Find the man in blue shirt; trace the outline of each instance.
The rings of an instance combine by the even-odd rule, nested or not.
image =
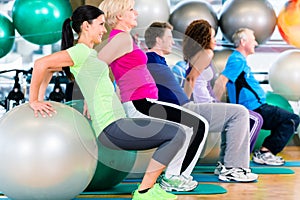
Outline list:
[[[263,124],[262,129],[271,130],[271,134],[264,141],[260,150],[254,152],[253,161],[260,164],[275,165],[284,165],[284,160],[280,157],[275,155],[280,152],[281,152],[288,142],[290,138],[295,132],[299,124],[299,119],[298,115],[289,112],[276,106],[268,105],[266,102],[266,96],[264,91],[261,87],[259,83],[254,77],[250,67],[247,65],[246,57],[251,54],[255,53],[255,48],[258,44],[255,39],[254,33],[252,30],[245,28],[240,28],[233,36],[234,45],[236,46],[236,50],[232,53],[228,59],[225,69],[215,82],[214,91],[218,99],[219,99],[227,87],[228,94],[230,102],[243,105],[249,109],[259,113],[263,118]]]

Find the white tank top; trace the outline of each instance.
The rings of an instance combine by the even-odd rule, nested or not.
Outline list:
[[[203,103],[212,102],[215,100],[211,95],[208,89],[208,83],[212,80],[214,76],[214,72],[211,66],[209,65],[201,74],[196,80],[195,85],[193,92],[193,96],[194,102],[199,103]]]

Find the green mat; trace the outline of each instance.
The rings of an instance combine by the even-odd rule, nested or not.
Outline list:
[[[138,188],[137,184],[121,183],[114,187],[114,188],[103,191],[88,192],[84,192],[80,194],[82,195],[113,195],[130,194],[135,190]],[[182,195],[187,194],[191,195],[196,194],[196,195],[205,194],[222,194],[227,192],[227,190],[221,186],[213,184],[199,184],[193,191],[187,192],[172,192],[175,194]]]
[[[75,198],[71,200],[101,200],[99,199],[104,200],[131,200],[131,198],[84,198],[78,197],[80,198]],[[9,198],[2,196],[0,198],[2,200],[2,199],[5,200],[10,200]]]
[[[221,183],[219,182],[226,183],[238,183],[235,181],[223,181],[218,178],[218,176],[210,173],[209,174],[207,173],[193,173],[192,175],[194,180],[201,183],[204,182],[217,182]],[[253,183],[257,182],[257,180],[251,182],[253,182]]]
[[[252,172],[258,174],[293,174],[295,173],[292,169],[283,167],[269,167],[263,166],[265,167],[251,167]],[[193,173],[213,173],[215,169],[215,166],[195,166]]]
[[[252,172],[258,174],[292,174],[296,173],[291,169],[289,168],[279,167],[253,167],[253,168],[251,167]]]
[[[87,192],[83,192],[79,195],[125,195],[132,194],[133,191],[137,189],[138,185],[137,184],[121,183],[116,186],[110,189],[109,189],[102,191]],[[188,194],[188,195],[215,194],[223,194],[227,192],[227,190],[221,186],[213,184],[199,184],[193,191],[185,192],[173,192],[174,194],[181,195]],[[83,199],[81,198],[75,198],[78,199]],[[1,191],[0,194],[3,194]],[[92,199],[96,199],[98,198],[94,198]]]
[[[281,166],[273,166],[276,167],[300,167],[300,161],[285,161],[285,164]],[[263,165],[257,164],[252,161],[250,161],[250,167],[268,167],[267,165]]]
[[[103,197],[99,198],[79,198],[81,197],[73,199],[71,200],[101,200],[99,199],[104,200],[131,200],[131,198],[101,198]]]

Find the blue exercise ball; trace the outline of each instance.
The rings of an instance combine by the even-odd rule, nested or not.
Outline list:
[[[12,22],[5,16],[0,13],[0,58],[1,58],[8,54],[11,50],[13,46],[15,39],[15,29]]]
[[[0,191],[12,199],[36,199],[43,200],[72,199],[81,193],[89,184],[95,172],[98,159],[98,148],[95,136],[88,122],[83,115],[74,109],[66,105],[56,102],[51,102],[57,113],[50,117],[34,117],[34,114],[28,103],[23,104],[14,108],[2,116],[0,123],[0,144],[1,148],[0,155],[1,159],[0,172]]]
[[[61,39],[61,33],[62,27],[64,20],[72,15],[72,8],[69,0],[16,0],[13,6],[12,13],[13,23],[18,32],[28,41],[35,44],[42,45],[53,44]]]
[[[175,77],[178,81],[179,83],[182,87],[184,86],[184,82],[186,77],[186,70],[188,66],[186,62],[182,60],[183,61],[179,61],[171,68],[173,73]]]

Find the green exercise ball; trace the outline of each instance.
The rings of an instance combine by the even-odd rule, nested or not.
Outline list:
[[[35,44],[42,45],[53,44],[61,39],[61,35],[62,25],[65,19],[71,16],[72,12],[72,8],[69,0],[16,0],[13,6],[12,13],[13,23],[18,32],[28,41]]]
[[[279,107],[293,113],[294,112],[293,109],[290,104],[285,98],[278,94],[268,91],[266,94],[266,102],[270,105],[278,106]],[[261,130],[256,141],[254,148],[254,150],[260,149],[260,148],[262,145],[265,138],[270,135],[270,130]]]
[[[4,15],[0,14],[0,58],[1,58],[8,54],[11,50],[13,46],[15,38],[15,29],[12,22],[6,17]]]
[[[115,186],[121,182],[127,177],[134,165],[136,158],[136,151],[114,150],[106,148],[102,145],[98,145],[98,161],[96,170],[94,175],[90,183],[84,191],[99,191],[111,188]]]
[[[111,188],[115,186],[125,179],[131,171],[134,165],[136,158],[137,152],[135,151],[115,150],[109,149],[98,143],[98,161],[95,173],[91,181],[85,190],[86,191],[98,191],[107,189]],[[65,103],[66,104],[74,108],[80,112],[82,112],[84,103],[83,100],[73,100]],[[89,120],[89,121],[91,125],[91,120]]]

